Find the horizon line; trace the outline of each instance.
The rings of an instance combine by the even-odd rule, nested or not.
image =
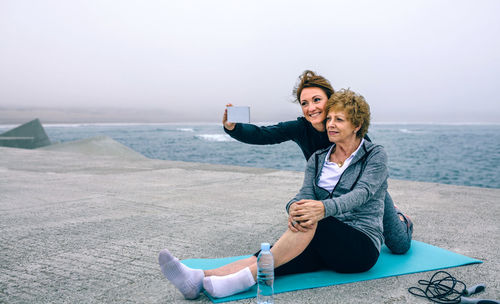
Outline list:
[[[128,126],[151,125],[219,125],[223,126],[221,122],[199,122],[188,121],[184,122],[83,122],[69,123],[65,122],[57,123],[42,123],[42,126],[47,127],[69,127],[92,126]],[[495,126],[500,125],[500,122],[387,122],[381,121],[383,122],[372,122],[371,125],[440,125],[463,126],[474,126],[472,125],[483,126],[490,125]],[[7,123],[0,123],[0,128],[6,128],[10,127],[14,128],[28,122],[27,120],[26,122],[17,124]],[[261,121],[263,122],[254,122],[251,124],[260,125],[271,125],[279,123],[277,122]]]

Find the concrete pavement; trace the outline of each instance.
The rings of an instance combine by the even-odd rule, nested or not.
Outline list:
[[[108,138],[98,138],[75,143],[50,146],[45,149],[31,150],[0,148],[0,303],[210,303],[204,295],[194,301],[185,301],[177,290],[162,276],[157,263],[157,253],[165,247],[182,259],[220,257],[247,254],[255,251],[263,241],[274,242],[286,228],[285,204],[299,189],[304,175],[300,172],[156,160],[148,159]],[[484,281],[488,288],[476,298],[500,298],[499,226],[500,212],[500,189],[492,189],[395,180],[389,180],[390,192],[400,208],[411,216],[415,224],[414,238],[462,254],[482,260],[483,264],[447,269],[453,275],[470,286]],[[407,289],[421,279],[428,279],[433,272],[429,272],[279,294],[275,296],[275,303],[431,303],[408,293]],[[246,299],[237,303],[253,303],[255,299]]]

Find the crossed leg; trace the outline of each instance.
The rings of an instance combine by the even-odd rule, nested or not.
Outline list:
[[[197,298],[203,287],[211,295],[215,297],[225,297],[245,290],[254,285],[257,273],[257,258],[253,256],[249,258],[234,262],[215,269],[207,270],[192,269],[182,264],[179,260],[172,256],[169,251],[165,249],[160,252],[159,261],[163,274],[179,289],[186,299],[193,299]],[[302,253],[312,240],[316,231],[317,223],[313,227],[305,232],[293,232],[288,229],[285,232],[273,246],[270,251],[273,253],[275,268],[280,266],[290,261]],[[204,276],[199,276],[201,271]]]
[[[309,244],[314,236],[317,227],[317,223],[313,228],[305,232],[293,232],[288,229],[284,233],[273,246],[271,249],[274,259],[274,266],[276,268],[297,257]],[[231,274],[239,271],[245,268],[249,267],[255,279],[256,278],[257,266],[257,258],[254,256],[231,263],[218,268],[204,271],[205,276],[222,276]]]

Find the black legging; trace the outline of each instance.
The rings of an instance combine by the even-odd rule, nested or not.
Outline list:
[[[292,260],[280,266],[275,269],[275,275],[280,276],[290,274],[311,272],[321,270],[331,270],[341,273],[354,273],[367,271],[375,264],[379,256],[379,252],[369,237],[360,231],[346,224],[335,218],[330,216],[318,222],[318,225],[314,236],[310,243],[302,253]]]

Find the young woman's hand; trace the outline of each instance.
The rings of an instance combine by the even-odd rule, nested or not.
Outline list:
[[[225,129],[230,130],[230,131],[234,129],[236,124],[231,122],[228,122],[227,119],[227,108],[226,108],[224,112],[223,118],[222,122]],[[233,106],[230,103],[225,106],[228,107]]]
[[[301,200],[292,204],[289,209],[289,227],[294,221],[299,224],[293,225],[296,229],[300,229],[297,226],[307,229],[311,229],[317,222],[324,218],[324,212],[325,212],[323,203],[321,201],[313,200]]]

